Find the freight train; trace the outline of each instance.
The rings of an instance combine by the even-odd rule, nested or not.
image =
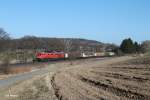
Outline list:
[[[81,52],[83,53],[79,52],[75,52],[67,53],[59,51],[47,51],[43,52],[37,52],[35,56],[35,59],[32,61],[42,61],[55,60],[59,60],[71,58],[81,58],[96,57],[101,57],[106,56],[106,53],[101,53],[87,52]],[[109,56],[113,56],[115,54],[111,52],[111,53],[108,53],[107,51],[107,57],[108,55],[109,54],[111,55]]]

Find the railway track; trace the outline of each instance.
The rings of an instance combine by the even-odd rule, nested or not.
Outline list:
[[[76,61],[81,60],[90,59],[97,58],[94,60],[99,59],[104,59],[109,57],[89,57],[87,58],[82,58],[68,59],[54,60],[45,61],[41,62],[36,62],[38,61],[34,62],[31,62],[21,63],[9,64],[9,67],[24,67],[28,66],[35,67],[43,65],[52,64],[58,63],[61,62]],[[109,58],[111,58],[110,56]]]

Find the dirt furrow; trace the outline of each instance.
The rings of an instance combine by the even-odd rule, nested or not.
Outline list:
[[[60,91],[66,94],[62,94],[67,98],[69,99],[67,100],[99,100],[100,97],[94,93],[92,91],[91,93],[93,94],[88,94],[90,93],[89,89],[91,88],[86,87],[82,84],[83,82],[81,81],[75,76],[71,74],[71,75],[68,73],[63,73],[65,72],[58,74],[57,74],[55,78],[56,78],[57,82],[55,83],[60,86],[61,90]],[[61,75],[61,79],[60,77]],[[69,94],[68,92],[69,90]],[[92,96],[93,95],[95,96]],[[101,98],[102,100],[102,97]]]
[[[106,73],[93,71],[92,72],[101,76],[109,77],[117,79],[121,79],[126,80],[140,82],[144,82],[149,81],[149,79],[140,77],[132,76],[125,75],[117,73],[113,73],[105,72]]]
[[[112,93],[115,95],[128,98],[129,99],[134,100],[132,99],[137,100],[150,100],[150,96],[137,93],[131,91],[127,91],[123,89],[117,88],[119,87],[114,87],[100,82],[91,80],[84,77],[81,77],[81,79],[82,81],[90,84],[91,85],[93,85],[99,88]]]
[[[59,91],[59,87],[57,87],[57,85],[55,83],[55,78],[56,74],[55,74],[52,76],[51,83],[54,90],[55,96],[56,96],[58,100],[68,100],[62,96]]]
[[[85,85],[84,86],[80,84],[82,86],[80,88],[84,89],[85,91],[90,92],[90,91],[94,92],[94,91],[98,93],[97,94],[93,96],[97,99],[95,100],[121,100],[118,98],[121,98],[115,95],[111,95],[113,94],[107,92],[106,94],[106,91],[100,89],[90,84],[88,84],[82,81],[81,78],[82,75],[79,75],[79,73],[77,74],[78,73],[74,74],[76,73],[67,72],[67,74],[71,77],[72,77],[77,80],[83,82],[81,83]],[[93,91],[92,89],[88,88],[90,87],[95,88],[97,89]],[[92,95],[90,94],[86,94],[86,96],[88,95]],[[88,100],[87,98],[86,100]],[[89,100],[91,100],[90,98]]]

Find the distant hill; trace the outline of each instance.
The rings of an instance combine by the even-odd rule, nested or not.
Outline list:
[[[77,50],[81,48],[82,47],[84,49],[93,50],[94,47],[94,50],[101,51],[105,50],[108,47],[113,45],[111,44],[106,44],[98,41],[85,39],[75,38],[51,38],[39,37],[29,36],[25,36],[25,37],[18,39],[13,39],[12,42],[12,46],[15,50],[15,48],[30,49],[40,49],[42,48],[52,50],[63,50],[63,46],[64,46],[62,42],[63,41],[65,40],[66,41],[68,40],[72,42],[73,49],[71,50]]]

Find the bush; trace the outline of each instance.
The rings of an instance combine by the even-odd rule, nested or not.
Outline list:
[[[0,66],[1,72],[6,73],[4,74],[8,74],[8,71],[10,62],[10,58],[7,56],[5,56],[4,58],[3,56],[2,63]]]
[[[117,47],[114,51],[117,56],[123,56],[125,54],[118,48]]]

